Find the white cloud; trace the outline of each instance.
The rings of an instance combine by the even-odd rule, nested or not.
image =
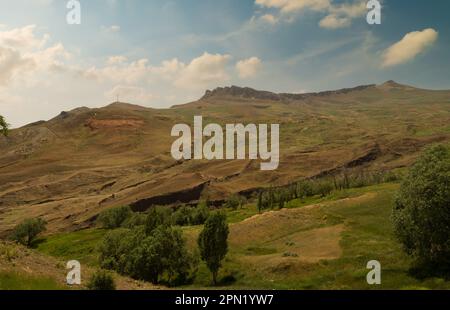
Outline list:
[[[436,41],[438,37],[438,32],[435,30],[430,28],[422,31],[411,32],[407,34],[398,42],[389,47],[383,54],[383,60],[382,67],[390,67],[402,64],[408,62],[412,60],[417,56],[425,51],[429,47],[433,45]]]
[[[265,22],[273,25],[277,23],[278,23],[278,17],[277,19],[274,15],[270,14],[265,14],[260,17],[260,21],[261,20]]]
[[[17,74],[23,71],[31,70],[35,67],[35,63],[30,59],[25,58],[16,50],[10,48],[0,47],[0,86],[6,84]]]
[[[255,57],[251,57],[251,58],[239,61],[236,65],[236,69],[238,72],[238,74],[241,79],[250,78],[256,76],[256,75],[261,67],[261,61],[259,58]]]
[[[319,23],[319,26],[323,28],[332,29],[347,27],[351,25],[353,19],[364,16],[367,11],[366,6],[366,2],[362,0],[356,0],[351,3],[334,4],[332,0],[255,0],[256,4],[264,8],[277,9],[280,13],[280,18],[286,21],[292,21],[296,14],[306,10],[327,14]],[[260,17],[268,15],[275,17],[271,14],[267,14]],[[271,17],[265,17],[269,19]],[[274,19],[277,21],[280,19]]]
[[[283,13],[290,13],[297,12],[303,10],[309,9],[319,11],[326,9],[331,5],[330,0],[256,0],[255,3],[260,6],[264,7],[281,9],[279,10]]]
[[[124,63],[128,60],[127,57],[121,55],[118,55],[114,56],[110,56],[107,61],[107,64],[110,65],[116,65]]]
[[[0,31],[0,86],[4,86],[17,79],[25,80],[29,75],[41,70],[49,70],[62,65],[61,60],[70,58],[70,54],[65,49],[61,42],[52,46],[46,47],[50,37],[47,33],[39,37],[35,33],[36,25],[30,25],[21,28],[17,28],[9,30]]]
[[[351,25],[351,19],[347,17],[340,17],[336,15],[332,14],[330,14],[321,20],[319,24],[322,28],[334,29],[347,27]]]
[[[187,65],[183,67],[175,81],[175,86],[188,89],[200,89],[205,88],[211,85],[216,85],[221,84],[229,80],[230,76],[227,72],[226,67],[231,57],[230,55],[212,54],[206,52],[201,56],[194,59]]]
[[[366,4],[361,1],[351,4],[344,4],[336,6],[329,6],[329,12],[330,14],[323,18],[319,23],[320,27],[330,29],[334,29],[348,27],[351,25],[353,19],[364,16],[367,12]]]
[[[30,25],[20,28],[15,28],[11,30],[0,31],[0,46],[4,46],[25,51],[42,48],[46,44],[49,39],[48,33],[41,38],[37,38],[34,33],[36,29],[36,25]]]

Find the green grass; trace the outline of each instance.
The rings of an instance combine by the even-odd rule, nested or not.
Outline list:
[[[21,274],[13,272],[0,272],[0,290],[64,290],[65,287],[55,282],[54,279],[42,277],[32,277],[28,275]]]
[[[408,273],[413,263],[408,256],[404,254],[399,243],[394,238],[390,216],[398,185],[389,183],[334,192],[327,197],[311,197],[304,200],[295,200],[288,203],[287,208],[299,208],[313,204],[322,204],[321,208],[314,211],[314,218],[327,217],[326,226],[341,224],[345,225],[345,229],[341,236],[342,257],[332,260],[323,260],[317,263],[307,263],[297,262],[284,268],[283,266],[261,266],[253,260],[273,255],[282,257],[282,253],[268,244],[248,244],[239,249],[231,247],[220,272],[221,287],[227,289],[370,289],[450,289],[450,283],[442,279],[434,278],[419,281]],[[105,234],[104,230],[93,229],[66,234],[51,236],[40,242],[38,250],[44,253],[66,259],[77,259],[86,264],[97,265],[96,248],[98,243]],[[365,279],[368,272],[366,265],[369,260],[378,260],[382,266],[382,286],[369,286]],[[248,204],[237,211],[226,210],[230,223],[239,222],[258,213],[255,204]],[[211,276],[205,264],[201,263],[194,283],[184,288],[211,289]],[[182,227],[189,248],[194,251],[197,246],[196,237],[202,226]],[[371,194],[363,199],[343,199],[359,197],[365,194]],[[299,227],[299,231],[310,228]],[[293,258],[286,258],[288,263]]]
[[[76,232],[59,234],[49,236],[44,239],[38,240],[36,249],[41,252],[48,255],[64,259],[65,260],[78,260],[80,263],[95,266],[98,264],[97,253],[97,246],[107,231],[102,229],[89,229]]]

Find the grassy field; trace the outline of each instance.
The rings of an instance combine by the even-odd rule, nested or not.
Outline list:
[[[450,283],[438,278],[419,280],[410,275],[411,261],[404,253],[393,236],[390,216],[398,184],[383,184],[368,187],[335,192],[326,198],[314,197],[304,201],[296,200],[289,202],[286,209],[258,214],[255,205],[249,204],[240,210],[227,211],[230,224],[229,251],[220,273],[220,287],[228,289],[250,288],[257,289],[450,289]],[[46,254],[66,259],[78,259],[84,264],[96,266],[96,246],[106,232],[103,230],[91,229],[68,234],[53,235],[41,240],[37,249]],[[382,266],[382,286],[369,286],[366,282],[366,263],[371,260],[378,260]],[[205,265],[201,263],[194,283],[184,288],[210,288],[210,274]],[[197,246],[196,241],[201,226],[182,228],[190,250],[195,251]]]
[[[66,234],[59,234],[51,236],[38,240],[36,249],[45,254],[67,260],[78,260],[80,263],[95,266],[98,264],[97,255],[97,250],[96,248],[98,243],[108,231],[100,229],[88,229],[80,231]]]
[[[51,277],[47,278],[43,277],[35,277],[24,274],[13,272],[0,272],[0,290],[63,290],[67,288],[59,284]]]

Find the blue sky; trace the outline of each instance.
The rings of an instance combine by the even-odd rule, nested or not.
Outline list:
[[[302,92],[335,89],[363,84],[380,83],[392,79],[402,83],[435,89],[450,89],[450,17],[450,2],[446,0],[383,0],[382,25],[369,25],[366,20],[365,0],[119,0],[81,0],[81,25],[67,25],[67,0],[0,0],[0,111],[14,127],[42,119],[48,119],[62,111],[81,106],[100,107],[112,102],[118,94],[121,100],[152,107],[167,107],[197,99],[209,88],[230,85],[246,86],[279,92]]]

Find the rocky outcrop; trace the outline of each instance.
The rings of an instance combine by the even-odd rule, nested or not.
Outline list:
[[[368,88],[374,87],[377,85],[372,84],[370,85],[365,85],[359,86],[352,88],[346,88],[338,90],[312,93],[294,94],[286,93],[282,93],[278,94],[272,92],[256,90],[248,87],[240,87],[236,86],[226,87],[220,87],[213,90],[207,90],[205,94],[200,100],[205,100],[213,98],[239,97],[249,99],[269,100],[276,101],[287,101],[304,100],[313,97],[331,96],[335,95],[344,94],[351,92],[364,90]]]

